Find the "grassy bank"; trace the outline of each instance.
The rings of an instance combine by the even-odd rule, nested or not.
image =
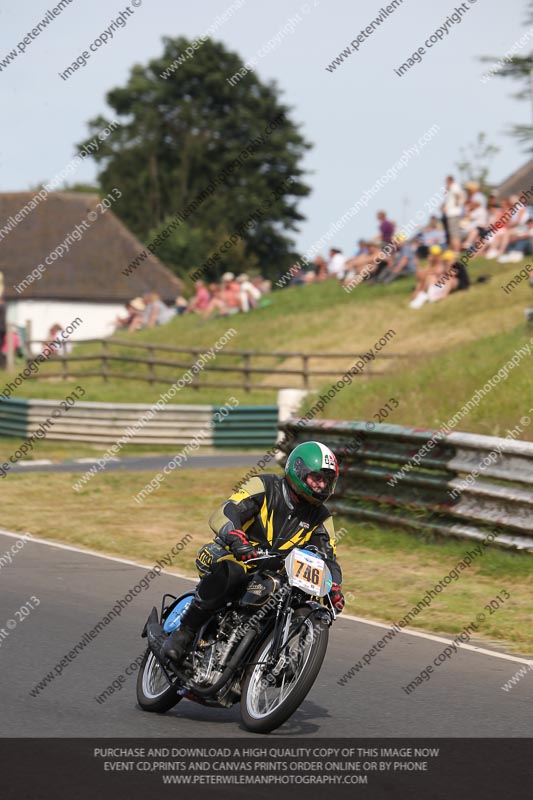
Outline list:
[[[386,287],[359,286],[348,295],[336,282],[292,288],[271,294],[269,307],[227,319],[203,321],[195,317],[178,318],[161,328],[121,337],[126,339],[203,348],[207,351],[232,326],[237,332],[226,348],[277,351],[336,352],[351,354],[370,349],[388,329],[395,332],[383,352],[410,356],[407,361],[376,360],[371,367],[383,375],[360,376],[328,405],[323,416],[352,419],[369,419],[392,396],[400,404],[387,421],[409,425],[435,426],[448,419],[533,335],[524,322],[524,308],[532,303],[533,296],[525,280],[508,294],[502,288],[518,271],[520,265],[505,266],[478,259],[470,269],[473,279],[482,274],[491,278],[488,282],[473,285],[469,291],[455,294],[442,303],[429,304],[416,311],[407,306],[414,279],[406,278]],[[530,355],[465,419],[464,428],[470,431],[497,435],[512,427],[529,410],[533,384]],[[87,392],[84,399],[117,402],[155,402],[165,387],[162,383],[152,386],[127,379],[140,365],[124,365],[125,379],[106,382],[96,378],[79,378],[74,381],[25,381],[14,396],[62,399],[75,383],[82,383]],[[198,391],[185,387],[175,396],[175,403],[225,403],[232,394],[242,403],[275,403],[277,393],[268,387],[280,379],[267,375],[254,377],[264,388],[249,395],[238,389],[214,388]],[[312,362],[315,369],[333,369],[325,357]],[[348,356],[345,362],[334,363],[339,375],[352,365]],[[301,364],[296,359],[278,360],[285,370]],[[169,382],[177,380],[183,372],[166,369]],[[223,373],[212,373],[208,380],[219,382],[229,379]],[[57,367],[49,363],[42,366],[42,374]],[[216,362],[225,365],[232,362],[220,356]],[[94,346],[86,345],[83,352],[95,352]],[[286,378],[286,386],[295,385],[294,379]],[[324,377],[325,388],[334,381]],[[530,431],[523,438],[533,438]]]

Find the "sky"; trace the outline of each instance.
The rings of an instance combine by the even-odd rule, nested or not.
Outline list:
[[[376,212],[383,208],[400,226],[411,220],[442,185],[445,175],[455,172],[461,148],[469,145],[481,130],[500,151],[492,163],[490,179],[497,184],[525,162],[528,157],[506,133],[511,124],[531,122],[531,104],[513,99],[515,83],[495,77],[484,83],[481,79],[490,66],[479,62],[480,55],[502,55],[526,33],[526,0],[431,0],[401,0],[388,16],[381,12],[388,0],[272,0],[267,4],[252,0],[208,0],[191,4],[173,0],[111,0],[72,0],[36,37],[23,40],[59,1],[27,0],[15,4],[0,0],[0,63],[14,48],[19,54],[0,70],[0,97],[4,111],[0,153],[0,191],[24,191],[55,176],[76,155],[76,144],[88,136],[87,121],[99,114],[113,116],[105,101],[106,92],[126,83],[131,67],[161,55],[163,36],[201,36],[233,3],[242,5],[213,34],[247,61],[255,57],[264,45],[279,34],[270,52],[260,56],[255,70],[262,80],[276,80],[293,119],[313,146],[303,161],[312,194],[298,206],[306,218],[293,238],[302,252],[312,246],[362,195],[431,129],[437,132],[376,193],[329,243],[351,255],[357,239],[377,234]],[[126,22],[66,81],[59,76],[122,13]],[[87,159],[70,182],[95,182],[97,165]],[[326,66],[359,37],[358,48],[333,72]],[[400,77],[395,71],[421,46],[425,52]],[[359,34],[381,13],[382,22],[367,37]],[[423,45],[441,27],[441,36],[430,48]],[[456,8],[462,8],[459,23],[450,20]],[[533,37],[520,52],[533,50]]]

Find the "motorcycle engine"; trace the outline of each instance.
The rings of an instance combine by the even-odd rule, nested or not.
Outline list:
[[[200,684],[206,686],[214,684],[222,674],[233,651],[242,636],[241,626],[243,621],[242,616],[233,611],[229,611],[218,616],[215,621],[215,625],[210,624],[206,630],[196,649],[193,661],[195,669],[195,681]]]

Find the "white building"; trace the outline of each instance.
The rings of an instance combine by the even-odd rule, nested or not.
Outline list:
[[[70,340],[101,338],[113,334],[116,315],[125,316],[124,304],[132,298],[156,291],[167,304],[173,305],[182,284],[155,256],[150,254],[110,209],[105,208],[97,195],[55,192],[47,194],[43,200],[31,192],[0,194],[0,271],[3,275],[4,293],[9,321],[23,327],[31,320],[33,340],[45,340],[52,326],[58,324],[65,328],[78,316],[82,320]],[[146,257],[127,276],[123,272],[143,252]]]

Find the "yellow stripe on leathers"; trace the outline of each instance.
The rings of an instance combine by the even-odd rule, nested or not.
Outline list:
[[[280,550],[285,550],[293,547],[298,544],[304,544],[311,536],[317,525],[311,529],[307,530],[300,528],[294,536],[289,540],[278,548]]]

